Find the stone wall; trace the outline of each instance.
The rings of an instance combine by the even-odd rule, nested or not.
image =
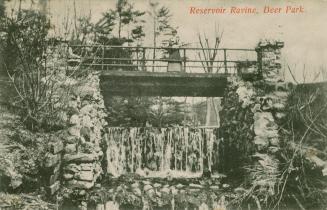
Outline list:
[[[104,111],[104,103],[99,88],[99,79],[97,74],[91,74],[84,79],[78,78],[75,85],[73,85],[71,97],[68,102],[67,113],[68,129],[61,134],[64,141],[64,152],[62,161],[63,167],[62,180],[63,186],[62,190],[64,197],[71,199],[86,199],[86,195],[89,189],[93,188],[101,177],[103,173],[101,166],[101,162],[103,158],[103,152],[101,148],[103,128],[107,124],[105,120],[106,115]]]
[[[237,172],[241,171],[245,172],[244,176],[249,178],[253,188],[259,187],[262,191],[262,196],[266,197],[270,194],[274,193],[274,188],[278,171],[278,161],[276,157],[279,151],[280,140],[279,133],[279,124],[285,115],[284,112],[288,95],[288,89],[289,85],[283,81],[281,74],[281,63],[280,61],[282,42],[269,41],[259,42],[257,49],[262,53],[262,79],[250,82],[246,81],[239,77],[233,77],[229,78],[229,84],[222,102],[224,109],[220,112],[222,124],[220,134],[222,147],[223,166],[223,170],[228,173]],[[233,173],[239,176],[239,173]]]
[[[75,78],[64,79],[65,75],[61,81],[58,81],[59,88],[58,92],[65,90],[67,97],[63,97],[61,119],[65,125],[63,130],[58,131],[51,135],[46,155],[44,159],[44,168],[43,179],[49,196],[53,198],[57,196],[62,198],[63,202],[70,201],[75,201],[74,206],[84,204],[90,190],[96,186],[103,174],[101,163],[103,157],[102,144],[103,126],[106,126],[104,104],[99,87],[99,79],[97,73],[93,73],[86,76]]]
[[[49,197],[55,194],[60,188],[60,178],[62,166],[62,157],[64,146],[62,140],[54,135],[50,137],[50,141],[48,145],[47,153],[46,153],[43,166],[44,166],[43,171],[44,171],[43,178],[44,186],[46,187],[46,191]]]

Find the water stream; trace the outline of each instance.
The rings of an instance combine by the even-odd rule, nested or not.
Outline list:
[[[142,176],[151,177],[192,177],[201,176],[205,168],[210,171],[214,163],[213,158],[214,148],[214,144],[218,144],[215,134],[213,129],[203,128],[174,127],[168,128],[142,128],[136,127],[132,128],[110,127],[107,131],[106,138],[108,147],[107,152],[107,159],[108,163],[107,168],[108,173],[116,177],[126,173],[136,173]]]

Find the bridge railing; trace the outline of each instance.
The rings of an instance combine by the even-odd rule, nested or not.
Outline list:
[[[255,49],[243,49],[221,48],[187,48],[183,47],[179,48],[161,47],[144,47],[138,46],[134,47],[128,46],[91,45],[70,45],[68,48],[67,59],[69,65],[79,65],[83,67],[91,68],[99,70],[122,70],[139,71],[162,72],[171,71],[168,67],[170,63],[177,63],[181,72],[198,73],[226,73],[233,74],[243,67],[254,67],[258,72],[261,68],[261,64],[260,53],[255,51]]]

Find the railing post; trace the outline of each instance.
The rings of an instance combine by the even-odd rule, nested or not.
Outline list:
[[[229,73],[228,72],[227,63],[227,51],[228,50],[224,49],[224,62],[225,74]]]
[[[105,45],[102,45],[102,59],[101,63],[102,61],[101,69],[104,70],[104,59],[105,49]]]
[[[183,52],[183,54],[184,66],[182,71],[185,72],[186,72],[186,50],[184,47]]]
[[[144,46],[142,50],[143,50],[142,66],[142,70],[145,71],[146,71],[145,63],[146,64],[145,62],[147,61],[145,61],[146,57],[145,59],[146,55],[145,57],[146,49]]]
[[[262,76],[262,50],[260,48],[256,48],[257,56],[258,73],[259,78],[262,78],[263,74]]]
[[[136,51],[136,58],[137,72],[139,69],[139,52],[138,54],[139,50],[139,46],[137,46]]]

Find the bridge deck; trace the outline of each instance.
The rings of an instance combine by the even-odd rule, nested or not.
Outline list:
[[[104,95],[113,96],[188,96],[217,97],[221,97],[227,84],[227,80],[228,74],[219,74],[197,73],[169,72],[151,72],[129,71],[104,71],[100,76],[100,85]]]

